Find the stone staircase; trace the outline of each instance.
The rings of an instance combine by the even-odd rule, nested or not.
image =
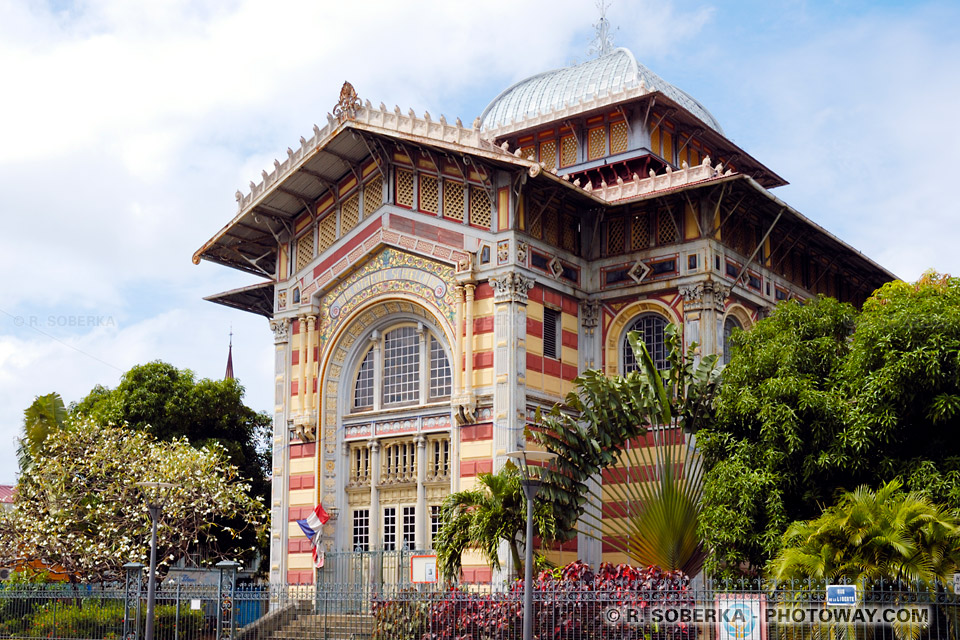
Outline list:
[[[330,614],[300,614],[269,635],[270,640],[370,640],[374,629],[374,618],[367,614],[328,613]]]

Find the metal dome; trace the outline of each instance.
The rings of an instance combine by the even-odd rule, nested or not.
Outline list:
[[[698,101],[682,90],[668,83],[637,61],[628,49],[618,48],[598,58],[576,65],[542,73],[523,80],[506,89],[485,108],[480,117],[482,128],[489,130],[528,118],[565,108],[594,97],[616,93],[639,85],[641,78],[648,90],[659,91],[685,108],[717,132],[723,135],[723,130],[715,118]]]

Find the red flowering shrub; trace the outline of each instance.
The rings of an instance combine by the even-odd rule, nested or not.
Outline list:
[[[695,605],[689,590],[689,577],[678,571],[666,572],[656,567],[640,569],[625,565],[602,564],[597,573],[580,561],[562,568],[541,572],[534,581],[534,637],[541,640],[695,640],[696,629],[684,623],[670,624],[656,623],[642,617],[650,608],[679,609]],[[396,599],[378,604],[375,613],[378,639],[394,638],[398,640],[517,640],[522,636],[523,582],[518,580],[505,592],[478,594],[452,588],[441,592],[419,593],[416,599]],[[609,612],[614,609],[620,612],[637,614],[637,621],[615,620]]]

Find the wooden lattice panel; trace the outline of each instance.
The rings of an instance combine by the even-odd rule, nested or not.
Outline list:
[[[600,127],[589,130],[588,137],[588,160],[596,159],[604,156],[606,149],[606,135],[605,128]]]
[[[610,151],[611,155],[617,154],[627,151],[628,147],[628,131],[627,124],[621,121],[610,124]]]
[[[562,237],[562,245],[564,249],[573,253],[577,253],[576,249],[578,225],[576,219],[571,216],[563,216]]]
[[[648,248],[650,238],[648,217],[646,212],[634,214],[631,221],[630,238],[630,244],[631,250],[638,250]]]
[[[571,135],[572,136],[564,136],[561,140],[561,149],[560,166],[565,167],[570,166],[576,163],[577,157],[577,145],[575,137]]]
[[[443,189],[443,216],[455,220],[463,222],[465,210],[464,184],[450,180],[444,180]]]
[[[661,210],[658,215],[657,244],[671,244],[679,241],[678,226],[674,212],[666,210]]]
[[[336,242],[336,214],[332,212],[319,222],[319,241],[318,252],[322,253]]]
[[[521,147],[521,157],[527,160],[531,160],[532,161],[536,159],[536,148],[533,146],[527,146],[525,147]]]
[[[548,171],[553,171],[557,166],[557,146],[555,140],[548,140],[540,144],[540,161]]]
[[[481,187],[471,186],[470,191],[470,224],[481,227],[486,229],[490,229],[492,216],[491,209],[491,201],[486,191]]]
[[[623,252],[624,248],[624,218],[613,218],[608,223],[608,232],[607,243],[608,253],[613,254],[618,254]]]
[[[530,227],[529,231],[532,236],[538,239],[542,239],[542,214],[531,219],[530,223]]]
[[[401,206],[413,208],[414,204],[414,175],[412,172],[398,169],[396,172],[396,203]]]
[[[365,218],[374,213],[383,203],[382,177],[376,176],[368,181],[364,186],[363,197],[363,214]]]
[[[346,235],[350,231],[359,223],[359,210],[360,206],[359,199],[359,194],[357,192],[343,201],[341,212],[341,237]]]
[[[549,209],[543,212],[543,240],[554,246],[559,246],[559,215],[556,209]]]
[[[425,174],[419,174],[419,210],[436,215],[439,213],[439,182],[437,177]]]
[[[312,227],[308,232],[297,240],[296,251],[296,271],[298,272],[307,266],[314,256],[314,237]]]

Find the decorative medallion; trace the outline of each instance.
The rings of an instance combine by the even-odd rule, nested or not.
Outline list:
[[[510,239],[497,241],[497,263],[500,265],[509,263],[510,250]]]

